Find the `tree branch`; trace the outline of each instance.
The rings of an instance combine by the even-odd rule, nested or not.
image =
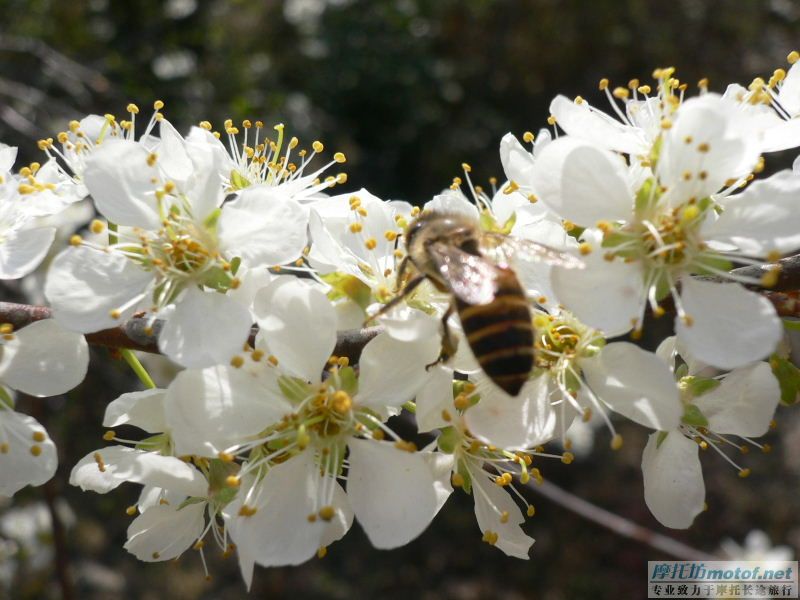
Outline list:
[[[717,557],[694,548],[674,539],[651,530],[593,504],[546,480],[539,483],[532,479],[527,487],[535,492],[572,512],[609,530],[618,535],[637,541],[678,559],[685,560],[715,560]]]

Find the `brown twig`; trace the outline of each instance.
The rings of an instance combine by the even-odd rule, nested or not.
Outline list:
[[[678,559],[685,560],[715,560],[716,557],[685,544],[668,536],[658,533],[595,505],[546,480],[539,483],[532,480],[527,486],[538,494],[582,517],[599,525],[621,536],[637,541]]]

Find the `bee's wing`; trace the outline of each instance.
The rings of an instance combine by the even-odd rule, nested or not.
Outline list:
[[[506,262],[511,258],[516,258],[525,261],[536,261],[566,268],[572,268],[581,269],[586,267],[585,263],[579,258],[568,253],[529,239],[516,238],[499,233],[487,232],[483,234],[484,241],[489,253],[497,257],[498,262]]]
[[[467,253],[454,246],[439,242],[431,245],[428,249],[430,257],[437,267],[440,274],[454,295],[467,304],[487,304],[494,299],[497,287],[497,268],[483,257]]]

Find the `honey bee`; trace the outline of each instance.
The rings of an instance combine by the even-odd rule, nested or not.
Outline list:
[[[482,231],[478,223],[466,215],[454,212],[425,212],[409,225],[405,233],[406,257],[398,268],[398,282],[404,281],[409,264],[416,271],[407,281],[398,295],[381,309],[382,314],[410,294],[427,278],[439,291],[452,295],[451,303],[442,318],[443,332],[442,352],[438,362],[447,360],[455,351],[455,344],[448,327],[448,318],[456,310],[468,343],[481,368],[492,381],[511,396],[517,396],[530,375],[534,362],[534,329],[530,304],[515,272],[508,263],[511,255],[532,260],[543,260],[549,263],[571,268],[581,268],[585,265],[577,258],[534,241],[513,239],[502,234]]]

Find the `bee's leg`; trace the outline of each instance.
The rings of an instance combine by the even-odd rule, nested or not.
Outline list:
[[[365,325],[380,316],[384,314],[396,306],[409,295],[425,280],[425,276],[420,275],[409,281],[404,287],[401,293],[383,306],[382,306],[378,312],[365,320]]]
[[[454,313],[454,307],[452,301],[441,319],[442,327],[442,344],[439,356],[433,363],[426,365],[426,371],[439,364],[447,362],[455,353],[457,349],[457,341],[452,334],[448,323],[449,317]]]
[[[398,267],[396,272],[395,283],[396,288],[401,284],[408,266],[409,261],[409,257],[405,256],[401,261]]]

